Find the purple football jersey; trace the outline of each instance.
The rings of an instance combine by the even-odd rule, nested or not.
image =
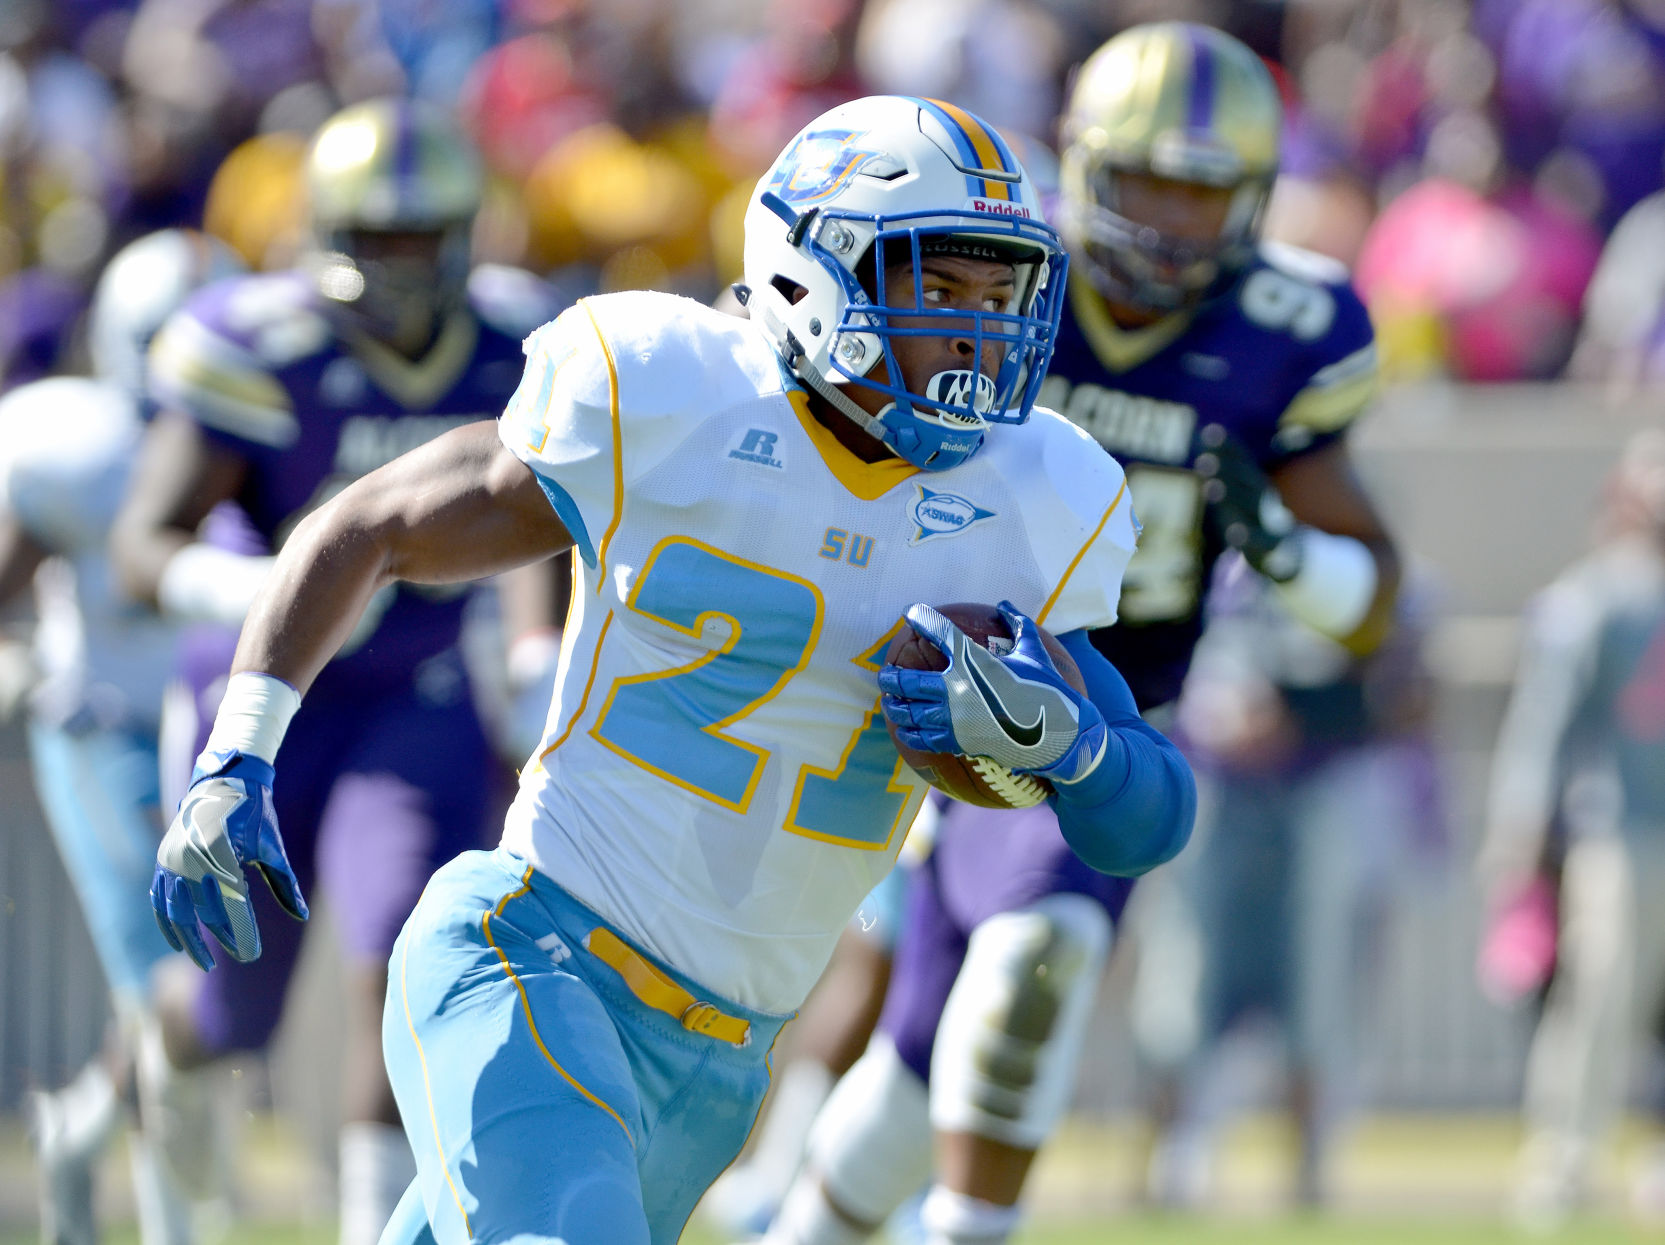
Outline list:
[[[1118,625],[1094,633],[1094,643],[1125,676],[1142,711],[1176,698],[1202,627],[1203,603],[1221,547],[1205,523],[1200,480],[1191,469],[1201,448],[1197,433],[1208,423],[1223,424],[1268,470],[1322,448],[1340,436],[1374,390],[1376,362],[1369,317],[1339,264],[1292,248],[1267,245],[1230,288],[1191,315],[1135,331],[1118,330],[1084,274],[1074,275],[1057,347],[1039,400],[1089,431],[1123,466],[1142,531],[1139,546],[1124,578]]]
[[[1039,399],[1088,431],[1123,464],[1142,531],[1138,549],[1125,575],[1117,625],[1093,632],[1093,643],[1118,667],[1143,712],[1176,699],[1203,626],[1203,606],[1211,573],[1223,550],[1205,523],[1200,479],[1193,470],[1202,426],[1221,423],[1268,469],[1326,447],[1342,435],[1375,386],[1373,335],[1365,310],[1338,265],[1286,248],[1266,248],[1229,289],[1191,315],[1133,333],[1117,329],[1084,275],[1074,279],[1057,349]],[[1118,922],[1135,883],[1096,873],[1072,853],[1048,805],[1014,812],[947,804],[931,858],[910,881],[909,902],[880,1025],[912,1071],[926,1079],[938,1025],[974,927],[994,914],[1021,909],[1047,894],[1076,893],[1095,899]]]
[[[470,282],[469,305],[451,314],[425,357],[413,362],[352,334],[300,272],[238,277],[201,289],[163,329],[151,357],[150,393],[157,406],[185,413],[246,461],[248,471],[238,503],[269,548],[278,550],[298,522],[353,481],[449,429],[499,415],[521,379],[523,337],[558,311],[551,290],[528,274],[481,268]],[[379,595],[368,607],[374,629],[335,658],[319,678],[320,691],[347,689],[372,694],[409,683],[425,662],[457,641],[466,587],[403,585]]]

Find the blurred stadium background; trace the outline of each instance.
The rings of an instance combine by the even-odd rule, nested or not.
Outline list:
[[[1378,328],[1387,387],[1354,438],[1360,465],[1428,590],[1445,831],[1429,836],[1395,895],[1361,1069],[1365,1117],[1344,1145],[1333,1218],[1266,1218],[1282,1206],[1288,1138],[1256,1114],[1231,1134],[1217,1216],[1196,1220],[1131,1212],[1141,1135],[1122,966],[1111,967],[1070,1133],[1043,1161],[1028,1240],[1271,1241],[1500,1240],[1529,1016],[1493,1006],[1474,985],[1482,906],[1472,872],[1489,757],[1514,670],[1519,614],[1528,596],[1588,546],[1606,472],[1629,435],[1665,421],[1652,381],[1665,376],[1665,210],[1647,198],[1665,187],[1665,5],[1648,0],[552,0],[0,0],[0,390],[84,363],[83,313],[101,262],[132,237],[161,226],[203,224],[259,267],[282,266],[299,243],[295,176],[308,131],[343,102],[403,90],[456,105],[487,156],[492,182],[477,253],[547,274],[568,294],[651,286],[709,299],[738,273],[740,209],[753,178],[800,124],[838,99],[879,89],[949,97],[1006,129],[1040,170],[1069,68],[1121,27],[1165,16],[1210,21],[1239,35],[1276,66],[1291,109],[1287,153],[1268,231],[1350,263]],[[94,1051],[103,1025],[105,988],[33,796],[20,730],[0,726],[0,1242],[33,1238],[33,1191],[19,1105],[30,1086],[61,1083]],[[336,1022],[322,1002],[333,966],[320,955],[309,961],[276,1052],[238,1077],[248,1138],[242,1192],[254,1224],[239,1240],[329,1240]],[[1607,1201],[1567,1239],[1625,1241],[1617,1179],[1605,1166]],[[126,1202],[118,1171],[107,1193],[118,1221]]]

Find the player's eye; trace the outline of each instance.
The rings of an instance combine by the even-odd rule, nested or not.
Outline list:
[[[927,285],[922,291],[922,299],[925,304],[935,306],[944,306],[956,302],[958,297],[954,289],[945,285],[935,286]],[[1015,295],[1007,293],[985,295],[980,302],[980,310],[988,312],[1003,312],[1009,309]]]

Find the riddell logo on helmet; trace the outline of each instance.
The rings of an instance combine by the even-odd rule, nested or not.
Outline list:
[[[974,198],[968,201],[969,210],[996,215],[1031,218],[1033,214],[1029,208],[1019,203],[987,200],[980,198]]]

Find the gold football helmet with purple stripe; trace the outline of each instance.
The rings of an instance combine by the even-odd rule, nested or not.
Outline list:
[[[1061,228],[1094,285],[1112,299],[1151,313],[1193,306],[1218,290],[1250,258],[1278,166],[1283,111],[1278,89],[1268,69],[1248,47],[1220,30],[1194,23],[1162,22],[1132,27],[1103,44],[1079,69],[1061,125]],[[1123,212],[1121,182],[1127,173],[1230,191],[1230,202],[1217,238],[1207,242],[1166,235],[1158,222],[1131,219]]]
[[[444,314],[463,299],[468,274],[472,225],[482,199],[483,175],[476,150],[445,113],[414,100],[379,99],[354,105],[327,119],[312,139],[305,168],[309,216],[318,253],[316,272],[320,291],[377,337],[392,344],[426,345]]]

